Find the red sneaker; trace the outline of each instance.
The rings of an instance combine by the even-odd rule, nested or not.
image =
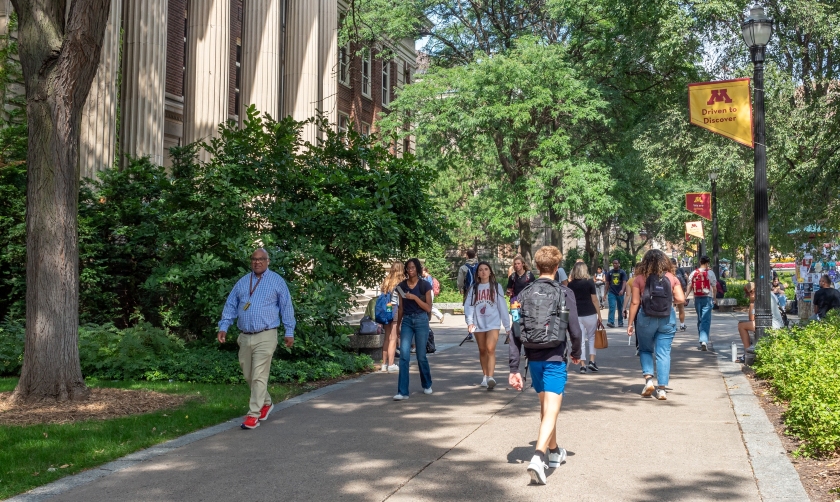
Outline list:
[[[257,417],[247,416],[245,422],[241,424],[241,428],[244,429],[253,429],[259,426],[260,425],[259,420]]]
[[[270,405],[266,405],[262,407],[261,412],[259,419],[261,421],[265,420],[272,411],[274,407],[273,403]]]

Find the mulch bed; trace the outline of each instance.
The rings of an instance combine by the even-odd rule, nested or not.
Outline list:
[[[9,402],[12,392],[0,392],[0,426],[19,426],[39,424],[63,424],[92,419],[101,420],[130,415],[143,414],[180,406],[188,396],[168,394],[150,391],[98,388],[92,388],[89,398],[85,401],[65,402],[47,402],[18,405],[13,405]]]
[[[759,402],[780,438],[790,460],[797,471],[804,488],[813,502],[834,502],[840,499],[840,455],[828,458],[818,459],[795,457],[791,454],[803,443],[794,437],[786,434],[786,427],[783,422],[782,415],[786,408],[784,404],[776,401],[771,387],[768,382],[757,377],[751,368],[744,366],[743,371],[750,382],[754,393],[758,398]]]

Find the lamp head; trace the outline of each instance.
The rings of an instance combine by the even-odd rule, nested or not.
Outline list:
[[[764,8],[756,4],[751,8],[749,17],[742,23],[742,36],[747,46],[751,48],[756,47],[764,47],[769,43],[773,30],[773,20],[766,16]]]
[[[712,181],[716,181],[718,178],[718,173],[715,171],[713,171],[709,173],[709,179]]]

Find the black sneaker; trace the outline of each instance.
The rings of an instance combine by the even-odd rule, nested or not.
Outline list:
[[[607,327],[611,328],[615,328],[615,325],[613,323],[609,323],[608,321],[607,326]]]
[[[581,374],[585,374],[586,372],[586,368],[585,366],[581,366],[579,371]]]
[[[680,331],[686,331],[687,327],[684,324],[680,326]]]
[[[594,361],[590,361],[588,364],[588,370],[592,372],[597,372],[600,370],[599,369]]]

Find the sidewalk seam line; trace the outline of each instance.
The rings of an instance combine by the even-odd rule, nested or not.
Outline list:
[[[444,452],[438,457],[429,462],[406,480],[384,498],[383,502],[388,500],[405,486],[412,480],[424,471],[428,467],[442,458],[454,449],[478,430],[486,424],[502,411],[512,402],[525,392],[523,388],[523,391],[519,391],[508,401],[483,422],[481,424],[477,425],[475,429],[465,436],[461,438],[458,442]]]

